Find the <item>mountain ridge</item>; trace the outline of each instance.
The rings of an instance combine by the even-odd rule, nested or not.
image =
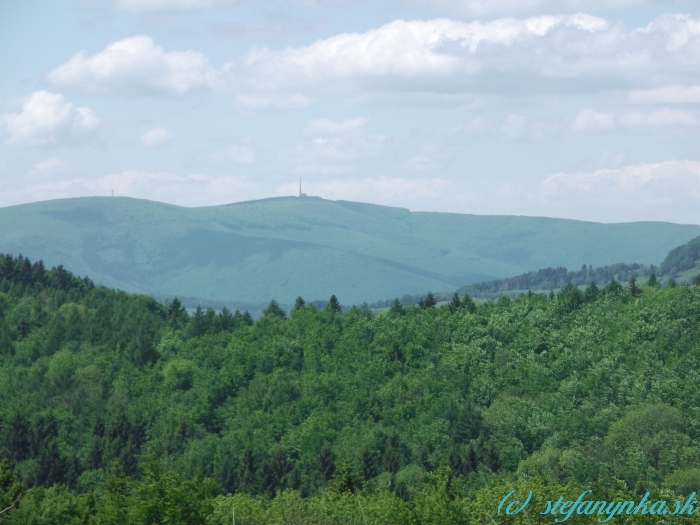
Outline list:
[[[671,249],[700,235],[700,226],[660,222],[602,223],[539,217],[424,212],[352,201],[334,201],[313,197],[278,197],[213,206],[190,208],[127,197],[89,197],[53,200],[0,208],[0,252],[25,255],[33,260],[42,259],[48,266],[62,264],[76,274],[86,275],[109,286],[152,295],[200,297],[223,302],[266,303],[273,297],[289,305],[298,294],[313,301],[336,294],[345,305],[429,291],[447,291],[480,281],[509,277],[550,266],[580,267],[583,263],[601,266],[622,262],[658,263]]]

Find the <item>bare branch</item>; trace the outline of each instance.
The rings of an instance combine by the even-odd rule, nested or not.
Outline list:
[[[22,493],[21,492],[11,506],[8,507],[1,511],[0,510],[0,515],[14,508],[20,499],[22,495]]]

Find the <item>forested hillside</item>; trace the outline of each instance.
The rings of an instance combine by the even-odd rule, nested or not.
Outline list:
[[[569,271],[564,267],[542,269],[506,279],[482,282],[460,288],[457,293],[470,295],[481,298],[497,297],[504,293],[511,295],[527,290],[550,290],[559,289],[570,283],[575,286],[587,285],[591,282],[608,282],[614,279],[625,282],[633,275],[637,277],[645,277],[657,271],[653,265],[649,267],[638,264],[628,264],[621,263],[598,268],[590,267],[585,265],[578,271]]]
[[[656,279],[663,277],[665,281],[678,279],[690,282],[700,273],[700,237],[696,237],[687,243],[672,249],[658,267],[654,265],[630,264],[620,263],[597,268],[585,265],[578,271],[569,271],[563,267],[554,268],[550,267],[509,278],[482,282],[462,287],[456,292],[480,298],[496,298],[502,294],[513,296],[528,290],[550,290],[559,289],[570,283],[575,286],[584,286],[591,282],[628,281],[630,277],[647,278],[653,273]]]
[[[57,200],[0,208],[0,252],[28,255],[31,260],[43,259],[48,266],[61,264],[104,285],[166,299],[178,296],[187,307],[205,306],[247,309],[257,315],[272,297],[290,306],[299,294],[311,301],[326,300],[334,293],[346,304],[361,304],[428,291],[451,292],[461,286],[487,280],[505,278],[546,267],[580,268],[583,263],[597,267],[624,262],[656,264],[673,248],[700,235],[700,226],[654,222],[608,224],[538,217],[488,216],[442,213],[413,212],[407,209],[309,197],[285,197],[210,207],[186,208],[150,201],[126,198],[93,197]]]
[[[273,301],[259,321],[239,312],[198,311],[190,317],[176,301],[164,306],[150,298],[107,289],[63,270],[7,256],[0,258],[0,398],[0,511],[22,495],[17,506],[4,513],[16,524],[229,524],[235,509],[237,524],[297,523],[420,524],[554,523],[554,516],[536,514],[550,500],[592,489],[597,500],[639,499],[646,491],[671,503],[700,487],[700,286],[622,286],[616,281],[589,286],[584,292],[570,285],[552,298],[540,293],[479,303],[460,296],[441,308],[396,305],[376,317],[366,307],[342,311],[334,296],[322,311],[299,300],[292,311],[284,312]],[[498,503],[512,489],[534,492],[531,512],[508,517],[496,515]],[[657,516],[614,516],[608,523],[662,523]],[[668,516],[663,523],[693,523],[698,516]],[[597,516],[573,516],[571,523],[596,523]]]

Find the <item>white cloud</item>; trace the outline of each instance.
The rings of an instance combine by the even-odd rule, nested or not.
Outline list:
[[[92,93],[109,93],[121,95],[155,95],[159,94],[182,95],[192,92],[214,90],[224,85],[229,66],[216,69],[209,65],[207,57],[201,53],[193,51],[166,52],[148,36],[135,36],[111,43],[102,51],[92,56],[88,56],[85,51],[81,51],[68,61],[48,73],[47,78],[50,83]]]
[[[42,90],[32,93],[29,98],[23,105],[19,113],[6,114],[0,117],[0,124],[5,129],[9,136],[5,141],[9,144],[40,146],[50,146],[65,142],[75,142],[90,136],[96,131],[100,123],[100,119],[88,107],[77,107],[70,102],[66,102],[63,96]]]
[[[66,171],[68,167],[68,163],[55,156],[46,159],[35,164],[33,168],[29,171],[28,175],[33,178],[45,178],[57,173]]]
[[[440,178],[410,178],[381,176],[375,178],[369,177],[361,178],[332,179],[319,182],[315,181],[304,183],[304,192],[310,195],[317,195],[327,199],[338,200],[350,200],[380,204],[405,206],[412,203],[438,200],[448,194],[451,187],[450,181]],[[277,193],[281,195],[294,194],[298,187],[291,183],[279,186]]]
[[[695,104],[700,103],[700,85],[687,86],[677,85],[662,88],[645,90],[638,90],[630,92],[630,102],[635,103],[660,104]]]
[[[695,114],[689,112],[670,109],[664,109],[660,110],[647,112],[628,112],[621,115],[619,121],[622,126],[694,126],[698,124],[698,120]]]
[[[138,14],[168,11],[188,11],[213,7],[230,4],[233,2],[221,0],[115,0],[113,5],[115,9],[131,13]]]
[[[683,1],[661,0],[405,0],[406,3],[424,5],[426,4],[441,10],[471,16],[527,14],[553,12],[576,12],[584,10],[589,11],[612,10],[648,6],[656,4],[666,6],[670,3],[678,5],[691,4],[692,0]]]
[[[578,192],[607,191],[612,188],[628,191],[646,187],[655,182],[688,177],[700,186],[700,161],[683,160],[685,161],[672,160],[658,163],[641,163],[615,169],[603,169],[588,173],[579,173],[575,174],[559,173],[547,177],[541,184],[545,194],[558,194],[574,191]],[[668,188],[674,192],[678,191],[673,188]]]
[[[572,128],[576,131],[583,131],[614,128],[615,122],[615,114],[611,113],[599,112],[589,108],[587,108],[580,111],[580,112],[572,124]]]
[[[141,142],[143,146],[149,148],[161,145],[166,143],[174,137],[174,135],[171,131],[164,127],[156,127],[145,132],[141,137]]]
[[[593,131],[624,127],[633,128],[660,126],[694,126],[698,124],[698,119],[694,113],[667,108],[651,111],[631,111],[619,113],[609,112],[601,112],[587,108],[580,111],[572,125],[572,129],[578,132]]]
[[[329,199],[341,199],[404,207],[416,210],[487,214],[531,215],[569,218],[602,222],[653,220],[700,224],[700,161],[686,160],[671,160],[657,163],[643,163],[582,173],[556,173],[535,184],[474,179],[467,181],[452,180],[442,177],[369,176],[333,177],[304,179],[304,193]],[[0,182],[0,205],[79,196],[102,195],[128,196],[187,206],[215,205],[267,197],[271,195],[297,195],[298,183],[276,184],[253,179],[246,176],[212,176],[204,174],[178,175],[172,173],[129,170],[96,178],[38,179],[14,188]],[[60,165],[55,160],[47,159],[45,166]]]
[[[168,12],[185,12],[210,8],[225,7],[240,5],[249,5],[254,4],[253,0],[113,0],[113,7],[117,10],[135,14],[142,14]],[[319,4],[327,4],[342,3],[346,0],[276,0],[274,4],[294,4],[303,7],[311,8],[315,7]]]
[[[233,144],[223,150],[214,151],[210,156],[211,160],[218,161],[224,161],[228,160],[238,164],[245,165],[252,164],[255,159],[255,148],[252,144],[244,143],[242,144]]]
[[[341,122],[336,122],[326,119],[315,119],[310,121],[303,130],[303,134],[308,136],[331,135],[343,135],[361,130],[368,123],[369,119],[365,117],[357,117],[359,118],[348,119]]]
[[[524,116],[515,114],[512,114],[507,117],[505,122],[501,129],[506,137],[511,140],[519,138],[523,135],[526,126],[528,122],[528,118]]]
[[[641,163],[610,169],[602,169],[587,173],[557,173],[545,178],[538,184],[532,184],[474,179],[467,181],[451,180],[440,177],[428,178],[388,177],[384,176],[304,181],[304,192],[332,199],[343,199],[406,207],[415,210],[436,210],[463,213],[521,215],[559,217],[600,222],[620,222],[652,220],[700,224],[700,161],[686,160],[671,160],[657,163]],[[295,194],[295,185],[291,183],[279,187],[278,194]]]
[[[483,46],[494,45],[504,49],[547,35],[560,26],[589,34],[607,29],[608,25],[605,20],[587,15],[578,14],[567,16],[551,16],[535,17],[522,20],[507,18],[487,23],[477,22],[466,23],[447,19],[409,21],[397,20],[364,33],[348,33],[317,41],[309,46],[273,51],[266,48],[253,48],[242,60],[243,67],[262,88],[277,85],[284,79],[297,84],[310,81],[318,82],[324,79],[347,79],[357,77],[393,77],[410,78],[424,76],[441,77],[473,75],[481,71],[480,63],[471,58]]]
[[[295,93],[288,95],[267,95],[265,96],[242,93],[235,96],[234,102],[237,107],[242,110],[257,110],[276,109],[287,110],[300,109],[309,106],[312,100],[310,97],[300,93]]]
[[[359,162],[376,159],[381,155],[388,140],[386,136],[370,133],[364,128],[370,119],[359,117],[336,122],[328,119],[315,119],[308,122],[302,133],[308,139],[285,151],[283,155],[296,165],[296,173],[313,173],[327,175],[345,173],[353,170]]]
[[[231,92],[235,106],[242,110],[299,109],[324,96],[362,101],[386,92],[395,102],[417,96],[433,96],[440,105],[467,105],[484,96],[541,96],[547,93],[597,92],[617,89],[631,92],[632,101],[658,98],[697,99],[698,88],[675,88],[700,75],[700,20],[686,15],[662,15],[643,28],[628,31],[599,17],[578,13],[566,15],[546,15],[523,18],[500,18],[489,22],[442,19],[405,21],[399,19],[362,33],[343,33],[302,46],[274,50],[256,46],[236,60],[215,69],[204,54],[192,50],[166,52],[147,36],[136,36],[113,42],[100,52],[90,56],[84,50],[46,75],[50,83],[88,92],[127,95],[182,95],[194,92]]]
[[[221,204],[265,197],[274,192],[274,188],[267,184],[255,184],[244,176],[223,176],[217,177],[204,174],[178,175],[166,172],[146,172],[135,170],[129,170],[92,179],[86,178],[75,178],[40,182],[21,186],[20,189],[0,186],[0,205],[4,206],[19,203],[82,196],[109,196],[113,190],[115,196],[124,196],[154,200],[185,206],[197,206]]]
[[[293,92],[317,99],[325,96],[360,101],[378,97],[395,104],[416,94],[432,95],[436,103],[463,106],[488,96],[492,99],[500,96],[535,97],[557,93],[565,96],[582,93],[658,89],[695,79],[700,73],[700,20],[686,15],[662,15],[643,28],[627,31],[619,24],[612,25],[602,18],[579,13],[570,15],[545,15],[520,19],[502,18],[487,22],[465,22],[448,19],[403,21],[397,20],[362,33],[346,33],[319,40],[309,45],[275,50],[262,47],[253,48],[234,65],[238,78],[245,91],[264,101]]]
[[[538,188],[539,198],[553,215],[594,220],[624,221],[637,220],[662,220],[700,224],[700,161],[688,160],[670,160],[657,163],[641,163],[614,169],[603,169],[588,173],[558,173],[544,179]]]

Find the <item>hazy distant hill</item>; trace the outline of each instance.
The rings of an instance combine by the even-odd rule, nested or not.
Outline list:
[[[308,299],[325,299],[334,292],[344,305],[428,291],[450,291],[469,283],[511,276],[550,266],[581,267],[582,263],[600,266],[619,262],[658,263],[673,248],[700,234],[700,226],[653,222],[607,224],[544,218],[412,212],[406,209],[308,197],[286,197],[211,207],[189,208],[130,198],[95,197],[59,200],[0,208],[0,252],[26,255],[33,260],[42,258],[48,266],[62,264],[73,272],[114,287],[159,295],[199,297],[232,303],[268,302],[272,297],[288,304],[299,294]]]

